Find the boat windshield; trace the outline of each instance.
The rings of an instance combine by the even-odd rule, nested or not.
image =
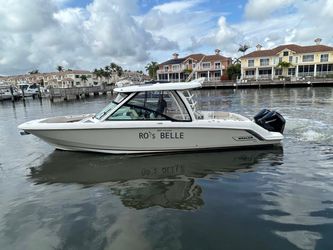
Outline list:
[[[183,102],[178,95],[173,91],[148,91],[146,92],[139,92],[117,110],[109,116],[106,120],[148,120],[160,120],[183,121],[191,121],[190,115]]]
[[[128,93],[119,93],[113,101],[102,110],[98,113],[95,116],[96,119],[100,119],[106,114],[113,109],[122,101],[128,96]]]

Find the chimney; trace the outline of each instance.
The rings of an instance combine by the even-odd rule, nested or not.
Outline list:
[[[220,55],[221,50],[219,49],[215,49],[215,53],[216,55]]]
[[[173,58],[174,59],[178,59],[179,54],[178,53],[174,53],[172,54]]]
[[[317,44],[315,45],[320,45],[320,44],[322,40],[321,38],[318,38],[313,41]]]
[[[260,51],[262,47],[262,45],[258,44],[257,43],[256,50],[259,51]]]

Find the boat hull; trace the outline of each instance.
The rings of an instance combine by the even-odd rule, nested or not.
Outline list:
[[[205,127],[204,124],[197,124],[197,128],[192,125],[187,123],[179,124],[168,124],[168,126],[161,126],[164,124],[155,124],[149,127],[116,127],[109,128],[105,127],[93,128],[78,128],[74,129],[56,128],[33,129],[25,128],[26,132],[33,134],[59,149],[63,150],[80,151],[87,151],[118,154],[167,152],[199,150],[211,150],[227,148],[234,148],[260,146],[279,144],[283,137],[280,133],[264,131],[257,131],[250,126],[256,126],[253,122],[248,122],[249,127],[239,128],[230,128],[226,126],[219,126]]]

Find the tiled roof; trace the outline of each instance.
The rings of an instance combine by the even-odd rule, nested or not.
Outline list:
[[[216,55],[209,55],[204,58],[205,61],[226,61],[232,58],[228,58],[218,54],[214,54]]]
[[[171,59],[160,64],[158,65],[165,65],[178,64],[182,63],[186,58],[179,58],[175,59]]]
[[[242,58],[264,57],[267,56],[274,56],[280,52],[285,49],[288,49],[297,53],[305,53],[322,52],[333,51],[333,47],[328,46],[324,45],[320,45],[302,46],[294,44],[288,44],[286,45],[281,45],[275,48],[268,50],[260,50],[254,51],[248,54],[241,57]]]
[[[186,59],[189,59],[190,58],[194,60],[199,62],[204,56],[205,58],[205,55],[200,53],[198,54],[192,54],[186,57]]]
[[[228,58],[221,55],[216,54],[212,55],[206,55],[199,53],[197,54],[191,54],[183,58],[171,59],[160,64],[158,65],[164,65],[179,64],[189,59],[196,60],[194,61],[200,62],[203,57],[204,57],[203,61],[225,61],[232,58]]]

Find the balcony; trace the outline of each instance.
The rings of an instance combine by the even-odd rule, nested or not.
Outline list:
[[[188,69],[196,71],[211,71],[224,70],[226,67],[223,65],[212,65],[204,67],[201,66],[203,65],[197,65],[197,66],[193,68],[186,65],[181,65],[180,68],[176,69],[169,68],[167,69],[161,69],[157,70],[157,74],[177,73],[179,73],[183,72],[183,71]]]
[[[260,74],[262,75],[258,75],[258,79],[271,79],[272,75],[270,74]]]

